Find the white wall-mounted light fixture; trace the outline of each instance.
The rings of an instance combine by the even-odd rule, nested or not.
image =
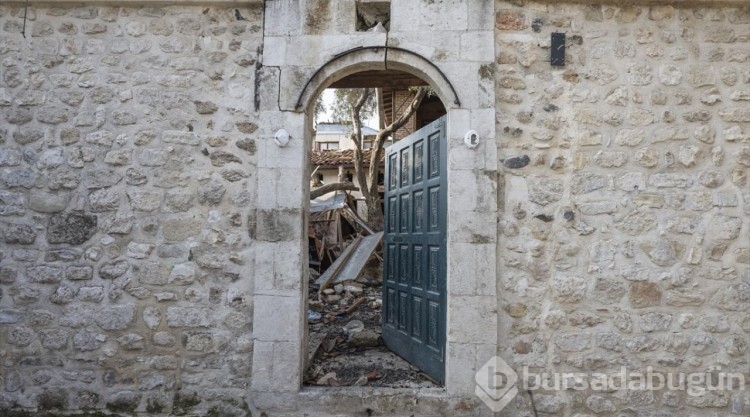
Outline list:
[[[289,142],[290,138],[289,134],[284,128],[280,129],[275,133],[274,140],[277,145],[277,146],[282,147],[282,148],[287,146]]]
[[[466,133],[464,140],[465,143],[468,148],[473,149],[477,147],[479,143],[479,137],[476,131],[475,130],[471,130]]]

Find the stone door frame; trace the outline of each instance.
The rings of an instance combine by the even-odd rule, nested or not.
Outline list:
[[[384,49],[353,53],[328,65],[311,78],[319,68],[295,66],[278,57],[263,59],[279,65],[264,67],[260,74],[261,110],[261,136],[258,146],[258,199],[256,207],[255,280],[252,382],[250,392],[253,402],[260,409],[295,409],[306,400],[301,386],[307,348],[307,211],[309,207],[309,144],[312,140],[312,110],[315,100],[324,89],[335,81],[358,71],[386,69]],[[411,54],[390,51],[386,67],[408,72],[428,82],[441,99],[447,110],[448,163],[447,315],[446,380],[442,396],[446,398],[474,397],[474,374],[486,361],[497,353],[496,233],[497,205],[497,152],[495,140],[495,107],[481,108],[469,94],[477,88],[463,88],[454,82],[462,107],[454,104],[453,91],[442,72]],[[464,144],[464,135],[474,129],[480,136],[479,146],[472,150]],[[291,139],[286,147],[279,147],[272,138],[279,129],[287,130]],[[481,71],[472,71],[460,81],[479,84]],[[297,107],[298,95],[308,81],[301,107]],[[266,48],[279,40],[265,38]],[[375,395],[372,388],[361,388]],[[415,396],[412,389],[404,395]]]

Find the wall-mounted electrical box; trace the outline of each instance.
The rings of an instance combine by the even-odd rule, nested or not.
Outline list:
[[[565,41],[566,37],[565,33],[551,33],[551,51],[550,62],[552,66],[565,66]]]

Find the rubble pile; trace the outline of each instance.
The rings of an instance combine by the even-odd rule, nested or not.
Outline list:
[[[305,377],[305,384],[324,386],[362,386],[404,388],[420,388],[437,386],[424,374],[384,346],[381,337],[381,317],[382,295],[380,260],[372,259],[356,280],[336,284],[319,292],[315,281],[319,278],[315,272],[311,274],[308,318],[310,343],[308,367]]]

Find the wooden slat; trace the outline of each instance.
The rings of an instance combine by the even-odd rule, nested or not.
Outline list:
[[[378,70],[376,71],[366,71],[353,74],[346,77],[333,83],[329,88],[361,88],[370,87],[393,88],[404,88],[428,85],[425,81],[411,74],[402,71],[392,70]]]

